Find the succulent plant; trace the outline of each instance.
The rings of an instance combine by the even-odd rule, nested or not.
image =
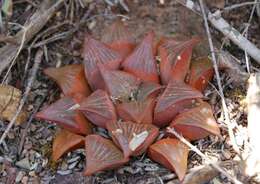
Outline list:
[[[166,126],[173,128],[187,139],[191,141],[203,138],[211,134],[220,136],[220,131],[209,104],[203,100],[203,91],[214,74],[208,58],[192,60],[192,49],[200,42],[196,36],[190,39],[183,37],[164,37],[156,44],[154,31],[149,32],[140,43],[136,43],[132,36],[122,22],[117,21],[108,28],[107,32],[103,37],[104,43],[87,35],[84,43],[82,55],[84,59],[82,65],[70,65],[59,68],[48,68],[43,72],[57,82],[63,93],[64,97],[45,108],[35,116],[39,119],[47,120],[57,124],[62,128],[54,140],[53,147],[53,158],[56,162],[66,153],[75,149],[85,147],[86,153],[86,162],[85,175],[92,175],[99,171],[116,168],[126,164],[132,157],[140,155],[147,151],[150,158],[176,173],[181,181],[185,177],[189,148],[167,132],[164,137],[158,140],[159,130],[164,130]],[[109,139],[93,133],[93,127],[107,128]]]

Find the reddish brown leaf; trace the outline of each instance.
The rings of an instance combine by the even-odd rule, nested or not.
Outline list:
[[[54,161],[58,161],[59,158],[66,153],[67,153],[74,150],[79,148],[83,148],[85,144],[84,143],[84,137],[70,132],[66,130],[62,129],[56,136],[54,139],[53,143],[53,147],[52,158]]]
[[[73,65],[69,65],[59,68],[48,68],[44,70],[44,73],[50,77],[55,80],[62,90],[63,93],[67,96],[73,96],[77,93],[79,93],[85,96],[87,96],[90,94],[90,90],[88,86],[87,82],[85,78],[84,69],[82,65],[78,65],[74,64]]]
[[[136,92],[141,81],[137,78],[134,76],[126,72],[117,70],[107,70],[104,66],[100,65],[99,64],[100,71],[103,78],[105,82],[107,90],[112,97],[114,99],[123,101],[128,100],[132,97],[135,92],[136,94]]]
[[[182,111],[186,108],[191,106],[191,104],[195,102],[193,99],[198,98],[202,98],[203,96],[200,92],[189,86],[183,82],[179,81],[171,80],[167,86],[167,87],[163,93],[158,99],[158,101],[155,107],[154,116],[154,123],[158,126],[163,127],[161,126],[166,126],[178,113]]]
[[[81,134],[86,135],[90,133],[91,133],[92,128],[90,123],[85,119],[83,114],[77,110],[79,105],[72,100],[72,98],[68,97],[63,97],[57,101],[36,114],[36,118],[37,118],[50,121],[56,123],[62,127],[77,134]]]
[[[149,149],[148,154],[151,159],[161,164],[172,171],[176,172],[177,176],[178,176],[179,180],[183,180],[184,177],[187,169],[187,159],[189,150],[187,146],[181,142],[179,140],[170,138],[166,138],[159,141],[158,141],[149,147]]]
[[[85,74],[89,84],[93,90],[100,89],[104,89],[104,82],[100,74],[97,64],[101,64],[110,69],[118,69],[122,60],[122,56],[116,51],[110,48],[106,45],[94,39],[89,36],[86,36],[84,44],[83,53],[84,60]]]
[[[190,66],[190,61],[192,53],[192,48],[199,42],[199,38],[193,38],[189,40],[176,36],[177,37],[169,38],[164,38],[160,41],[158,50],[160,58],[161,58],[160,65],[160,74],[161,80],[163,84],[168,84],[168,82],[172,79],[183,81],[184,81]]]
[[[126,157],[130,157],[128,156],[134,155],[136,156],[142,154],[147,148],[150,144],[152,144],[156,137],[158,136],[159,132],[158,127],[157,129],[154,125],[148,124],[139,124],[128,121],[129,122],[122,122],[118,121],[118,122],[107,124],[107,128],[114,142],[123,150],[125,158]]]
[[[128,56],[124,62],[122,64],[124,70],[130,73],[131,73],[145,81],[156,82],[154,83],[159,83],[159,79],[157,70],[156,61],[153,52],[153,45],[154,33],[150,32],[137,47],[133,52],[132,54]]]
[[[120,53],[122,56],[124,58],[131,53],[135,46],[135,41],[133,37],[121,20],[117,20],[106,29],[103,35],[102,40],[106,43],[112,48]]]
[[[136,99],[139,101],[146,100],[144,99],[151,98],[156,98],[161,91],[162,91],[163,87],[160,85],[156,83],[150,82],[142,82],[139,87]]]
[[[119,116],[120,117],[125,121],[132,121],[138,123],[142,123],[151,124],[153,120],[153,111],[155,104],[155,99],[150,98],[143,101],[137,101],[125,102],[116,105],[117,112]]]
[[[213,78],[214,73],[212,64],[209,58],[205,57],[191,61],[191,66],[189,78],[189,82],[188,82],[191,86],[200,91],[204,91],[204,90],[207,86],[209,81]]]
[[[86,155],[86,164],[85,175],[91,175],[99,171],[108,170],[116,168],[121,166],[126,163],[129,159],[124,157],[123,153],[113,144],[113,142],[98,135],[90,135],[85,138]]]
[[[170,127],[172,127],[186,138],[190,140],[197,140],[205,137],[211,134],[218,135],[220,135],[220,131],[218,125],[215,120],[212,110],[209,104],[201,101],[199,105],[196,107],[183,112],[176,117],[171,124]]]
[[[98,90],[94,92],[90,95],[90,96],[84,99],[80,104],[79,110],[94,124],[101,127],[105,128],[106,127],[106,123],[111,123],[116,121],[117,119],[116,112],[112,102],[106,92],[102,90]]]

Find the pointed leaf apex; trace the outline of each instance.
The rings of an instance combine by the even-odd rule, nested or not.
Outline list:
[[[52,158],[54,161],[58,161],[59,158],[66,153],[73,150],[84,147],[84,137],[76,134],[74,134],[66,130],[62,129],[56,136],[54,139],[53,143],[53,147]]]
[[[124,70],[140,78],[145,81],[156,82],[154,83],[159,83],[159,78],[157,70],[157,66],[153,51],[153,44],[154,34],[153,32],[149,32],[142,41],[135,49],[125,60],[122,64]]]
[[[85,173],[83,173],[87,176],[91,175],[99,171],[108,170],[116,168],[125,164],[129,159],[124,157],[123,153],[113,144],[113,142],[108,139],[101,137],[103,136],[97,135],[90,135],[85,138],[86,159],[86,166]]]
[[[112,97],[113,99],[121,101],[129,100],[137,90],[139,85],[141,82],[141,80],[133,75],[123,71],[117,70],[109,70],[105,68],[106,67],[99,65],[100,72],[105,82],[105,85],[107,90]]]
[[[139,124],[128,121],[129,122],[122,122],[118,121],[110,124],[107,124],[107,128],[112,138],[116,145],[118,145],[124,153],[124,157],[128,157],[132,155],[136,156],[142,154],[153,141],[155,140],[159,133],[159,130],[154,125],[148,124]]]
[[[211,108],[209,104],[205,102],[201,101],[202,102],[198,103],[196,107],[190,109],[183,112],[176,116],[176,117],[172,122],[170,126],[174,128],[186,138],[190,140],[197,140],[205,137],[211,134],[219,136],[220,135],[220,131],[215,119]]]
[[[102,90],[96,90],[96,91],[86,98],[81,101],[79,109],[92,123],[98,126],[105,128],[107,124],[111,123],[117,120],[116,112],[112,102],[106,92]]]
[[[196,103],[196,99],[202,98],[203,96],[200,92],[193,88],[183,82],[175,80],[171,80],[163,93],[158,99],[158,101],[155,107],[154,114],[154,123],[159,126],[164,126],[170,123],[175,116],[186,108],[192,106],[192,104]]]
[[[84,118],[83,114],[79,112],[77,108],[74,108],[79,104],[76,104],[72,98],[68,97],[63,97],[57,101],[36,114],[36,118],[49,121],[56,123],[65,129],[69,130],[77,134],[81,134],[86,135],[92,132],[92,128],[89,122]]]
[[[82,65],[72,64],[74,65],[69,65],[58,68],[48,68],[44,70],[44,73],[48,76],[55,80],[62,90],[62,91],[66,96],[70,96],[73,97],[76,93],[80,93],[84,96],[88,96],[90,94],[90,90],[88,86],[87,82],[85,78],[84,69]]]
[[[151,159],[161,164],[172,171],[176,172],[177,176],[181,182],[184,178],[187,168],[187,160],[188,156],[189,148],[179,140],[170,138],[165,138],[167,139],[162,139],[158,141],[149,147],[149,149],[148,154]]]
[[[106,67],[110,69],[118,69],[122,60],[122,56],[116,51],[109,47],[105,44],[88,36],[87,36],[84,43],[83,53],[85,74],[90,86],[93,90],[100,89],[104,89],[104,82],[100,74],[97,64],[102,64]]]

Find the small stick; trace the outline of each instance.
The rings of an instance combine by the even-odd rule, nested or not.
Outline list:
[[[18,150],[18,155],[19,157],[22,151],[26,135],[31,123],[34,118],[35,115],[38,111],[43,103],[47,96],[47,92],[43,97],[39,104],[38,105],[34,110],[32,114],[27,122],[25,127],[21,133],[21,137]]]
[[[227,11],[228,11],[238,8],[245,6],[252,5],[256,5],[260,3],[260,2],[253,1],[251,2],[245,2],[236,4],[226,7],[222,10]]]
[[[14,37],[17,41],[18,43],[22,43],[23,35],[25,35],[24,42],[22,45],[21,49],[19,49],[19,45],[7,44],[7,45],[0,48],[0,64],[1,62],[0,69],[0,76],[4,70],[8,67],[9,67],[11,62],[15,63],[15,59],[16,59],[19,53],[18,51],[23,49],[26,44],[39,32],[48,21],[54,14],[57,10],[59,8],[63,5],[61,4],[66,0],[59,0],[55,1],[49,0],[44,0],[39,8],[29,19],[24,25],[24,29],[23,29],[17,33]]]
[[[202,158],[209,164],[214,168],[224,175],[225,176],[231,181],[235,184],[243,184],[233,176],[232,176],[225,170],[211,160],[196,147],[193,145],[182,136],[178,133],[175,130],[175,129],[169,127],[168,126],[167,131],[172,134],[176,137],[182,142],[186,145],[193,151],[196,153]]]
[[[256,9],[257,3],[258,0],[253,1],[255,2],[255,3],[250,14],[250,16],[247,24],[246,25],[246,26],[242,34],[243,35],[247,38],[248,36],[248,30],[253,17],[253,15]],[[245,50],[245,57],[247,70],[250,75],[250,61],[247,53]]]
[[[24,46],[26,36],[27,30],[27,28],[23,27],[21,28],[24,29],[20,45],[16,52],[15,56],[14,56],[10,62],[11,63],[10,66],[9,66],[7,71],[2,81],[1,85],[3,85],[5,83],[8,76],[12,68],[12,67],[14,64],[16,60]]]
[[[194,184],[203,183],[207,183],[217,176],[219,175],[219,171],[210,165],[203,165],[201,166],[197,166],[189,170],[184,179],[182,182],[182,184]],[[233,161],[223,161],[215,163],[218,165],[225,168],[225,167],[238,165],[238,163]]]
[[[42,60],[43,54],[43,52],[40,48],[36,53],[35,57],[35,61],[34,64],[32,68],[32,72],[30,77],[28,81],[28,84],[25,90],[23,97],[20,102],[20,104],[18,108],[16,113],[11,120],[6,129],[2,135],[0,139],[0,145],[2,144],[8,133],[16,121],[17,118],[22,110],[23,106],[24,106],[28,96],[29,96],[29,92],[30,92],[34,81],[40,64]]]
[[[236,143],[235,137],[233,131],[230,118],[228,113],[228,109],[226,104],[222,86],[221,83],[220,76],[218,68],[216,56],[215,55],[213,43],[207,20],[207,19],[203,3],[203,0],[199,0],[201,8],[201,9],[203,15],[204,23],[206,30],[208,38],[212,60],[214,69],[216,75],[219,92],[221,98],[222,104],[223,109],[224,113],[225,120],[228,127],[228,132],[230,137],[231,143],[234,149],[237,153],[241,153],[240,152],[238,145]]]

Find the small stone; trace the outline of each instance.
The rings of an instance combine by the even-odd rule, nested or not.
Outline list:
[[[30,168],[30,163],[28,158],[27,157],[17,162],[16,163],[15,165],[21,168],[29,170]]]
[[[53,137],[51,136],[50,136],[45,140],[50,141],[52,141]]]
[[[23,184],[27,184],[29,179],[28,176],[24,176],[22,179],[21,183]]]
[[[96,25],[96,21],[95,20],[91,22],[88,24],[89,31],[90,30],[92,30]]]
[[[34,108],[34,106],[30,104],[29,106],[28,104],[27,111],[32,111]]]
[[[76,51],[74,51],[73,50],[72,55],[76,57],[81,55],[80,52]]]
[[[15,137],[14,133],[13,132],[9,132],[7,135],[9,139],[14,139]]]
[[[18,173],[15,180],[16,183],[19,183],[22,179],[25,174],[23,171],[22,171],[18,172]]]
[[[31,124],[30,128],[31,132],[35,132],[37,128],[36,125],[32,124]]]
[[[46,165],[47,167],[48,160],[49,159],[43,159],[42,165],[43,169]]]
[[[29,174],[29,176],[33,177],[37,176],[36,175],[35,171],[30,171]]]
[[[4,178],[7,174],[7,172],[6,171],[2,171],[2,175]]]
[[[61,175],[66,175],[71,174],[72,171],[70,170],[60,171],[60,170],[56,172]]]
[[[230,159],[232,155],[229,150],[223,150],[222,154],[225,159],[229,160]]]
[[[67,170],[68,166],[66,162],[64,160],[61,165],[61,170],[64,170],[62,171]]]

